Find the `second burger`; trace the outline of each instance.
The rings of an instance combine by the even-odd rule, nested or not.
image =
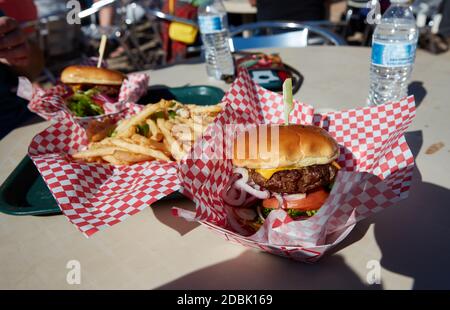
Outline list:
[[[61,80],[65,85],[69,86],[71,90],[66,99],[66,103],[68,108],[75,116],[82,117],[101,115],[105,113],[104,105],[107,103],[113,103],[117,102],[120,90],[125,77],[122,73],[117,71],[89,66],[69,66],[62,71],[61,76]]]

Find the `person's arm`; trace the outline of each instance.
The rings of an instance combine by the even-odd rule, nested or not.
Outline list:
[[[114,15],[114,6],[108,6],[101,9],[100,8],[99,15],[99,25],[105,27],[111,26],[113,25]],[[98,2],[100,0],[94,0],[94,2]]]
[[[25,76],[32,80],[36,79],[41,73],[44,68],[45,63],[43,54],[37,43],[32,42],[28,42],[30,54],[30,60],[27,65],[23,66],[12,66],[12,68],[17,75]]]
[[[0,18],[0,62],[9,65],[17,74],[26,76],[31,79],[37,78],[44,66],[44,59],[42,53],[37,45],[29,42],[26,35],[22,30],[16,20],[10,17],[4,16]]]

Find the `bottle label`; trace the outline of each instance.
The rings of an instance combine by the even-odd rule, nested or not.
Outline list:
[[[398,67],[413,64],[415,56],[416,47],[415,43],[400,44],[396,43],[385,43],[373,42],[372,49],[372,64],[380,66],[391,67]]]
[[[220,15],[210,16],[212,15],[208,15],[206,16],[199,16],[199,26],[201,33],[205,34],[218,32],[222,31],[224,27],[222,23],[222,19]]]

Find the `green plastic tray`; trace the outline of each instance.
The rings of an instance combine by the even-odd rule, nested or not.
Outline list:
[[[28,156],[25,156],[19,164],[0,187],[0,212],[12,215],[43,215],[60,214],[61,212],[56,202],[34,164]],[[144,97],[140,99],[138,103],[144,104],[157,102],[161,99],[174,99],[183,103],[194,103],[200,105],[211,105],[220,102],[225,92],[218,88],[207,86],[193,86],[173,88],[169,88],[161,86],[152,86]],[[182,197],[180,193],[176,192],[162,199],[170,199]]]
[[[19,164],[0,187],[0,211],[7,214],[16,215],[33,215],[56,214],[61,212],[56,203],[47,186],[29,157],[25,156]]]
[[[154,103],[158,102],[162,99],[168,100],[173,99],[186,104],[209,105],[217,104],[222,100],[224,93],[222,89],[216,87],[206,86],[187,86],[183,87],[169,88],[165,86],[160,85],[150,86],[146,95],[145,95],[139,99],[138,104],[143,104]]]

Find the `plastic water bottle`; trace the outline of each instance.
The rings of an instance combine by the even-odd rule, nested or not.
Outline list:
[[[221,80],[234,75],[234,64],[230,49],[229,42],[230,37],[228,27],[227,14],[225,8],[220,0],[205,0],[198,10],[198,14],[199,26],[205,48],[205,57],[207,72],[208,76]]]
[[[391,0],[391,5],[383,15],[373,34],[371,63],[370,74],[370,89],[368,99],[368,104],[372,106],[399,100],[407,96],[408,84],[411,74],[414,62],[418,36],[418,32],[413,13],[408,3],[408,0]]]

